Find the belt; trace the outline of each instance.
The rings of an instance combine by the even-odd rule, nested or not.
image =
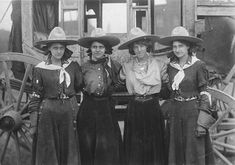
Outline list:
[[[86,99],[92,99],[97,101],[108,100],[110,99],[110,96],[97,96],[93,94],[89,94],[88,96],[88,94],[84,94],[84,99],[88,98]]]
[[[57,97],[48,97],[47,99],[59,100],[63,100],[72,98],[74,95],[70,95],[72,96],[68,95],[62,94]]]
[[[193,96],[188,98],[185,98],[181,96],[178,96],[174,98],[174,100],[183,102],[186,101],[190,101],[194,100],[198,98],[197,96]]]
[[[150,95],[138,95],[134,96],[134,100],[140,102],[144,102],[149,101],[153,99],[158,97],[158,94],[154,94]]]

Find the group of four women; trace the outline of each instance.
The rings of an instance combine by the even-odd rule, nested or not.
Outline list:
[[[210,104],[210,95],[207,91],[208,74],[204,63],[197,58],[191,48],[202,41],[200,39],[190,36],[185,28],[177,27],[173,30],[171,36],[162,38],[144,33],[139,27],[131,29],[128,41],[120,45],[119,50],[128,49],[131,56],[130,60],[122,65],[110,58],[112,48],[121,42],[117,37],[107,35],[102,29],[97,28],[92,31],[91,36],[82,38],[77,41],[66,39],[63,29],[55,27],[51,32],[47,40],[40,41],[35,44],[48,50],[47,60],[40,63],[33,70],[33,92],[29,107],[31,123],[31,131],[34,135],[32,164],[37,165],[162,165],[170,164],[181,165],[194,165],[214,164],[212,152],[207,130],[214,121],[209,108]],[[129,100],[123,140],[121,136],[118,123],[114,116],[114,105],[111,95],[114,91],[123,91],[124,85],[132,98]],[[163,62],[151,56],[155,41],[172,47],[174,55],[168,66]],[[80,67],[77,62],[73,62],[69,59],[72,53],[66,45],[78,44],[87,49],[89,59]],[[170,131],[169,142],[164,137],[164,119],[160,109],[159,100],[163,96],[170,99],[169,106],[169,115]],[[77,104],[76,95],[80,90],[84,95],[79,108]]]

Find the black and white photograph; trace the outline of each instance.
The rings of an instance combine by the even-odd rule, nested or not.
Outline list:
[[[0,165],[235,165],[235,0],[0,0]]]

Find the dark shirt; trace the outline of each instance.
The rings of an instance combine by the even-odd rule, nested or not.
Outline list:
[[[77,62],[71,62],[65,69],[65,71],[69,74],[70,78],[70,84],[71,85],[67,86],[65,81],[64,80],[61,84],[59,81],[60,71],[60,69],[47,69],[52,66],[50,65],[44,64],[45,63],[43,62],[39,64],[42,64],[46,67],[44,68],[38,67],[38,65],[34,68],[33,73],[33,80],[32,84],[33,88],[33,92],[32,97],[30,101],[29,107],[29,111],[37,111],[41,101],[46,98],[55,99],[59,98],[62,94],[67,95],[65,96],[71,97],[73,96],[80,91],[81,91],[83,79],[82,76],[81,68]]]
[[[85,87],[84,88],[84,92],[90,95],[101,96],[106,96],[112,93],[114,87],[117,83],[117,77],[119,73],[121,66],[118,62],[111,60],[109,62],[108,57],[104,62],[104,60],[100,62],[94,62],[90,60],[83,64],[82,67],[82,72],[83,74]]]
[[[206,66],[204,62],[199,60],[189,67],[185,69],[184,70],[185,76],[181,83],[179,85],[179,90],[177,91],[172,91],[172,97],[176,97],[176,95],[179,95],[185,98],[188,98],[194,96],[199,96],[200,92],[206,90],[208,82],[208,72],[206,68]],[[178,72],[179,70],[175,68],[170,65],[168,65],[168,75],[169,73],[170,86],[171,86],[175,76]]]

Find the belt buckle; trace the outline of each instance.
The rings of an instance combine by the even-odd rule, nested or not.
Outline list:
[[[63,94],[60,95],[60,99],[68,99],[69,97],[63,93]]]
[[[136,101],[143,102],[151,100],[153,97],[152,96],[144,95],[139,95],[141,96],[136,96],[135,99]]]
[[[179,96],[178,95],[177,100],[182,101],[186,100],[181,96]]]
[[[181,102],[186,100],[181,96],[178,96],[174,98],[176,101],[180,101]]]

